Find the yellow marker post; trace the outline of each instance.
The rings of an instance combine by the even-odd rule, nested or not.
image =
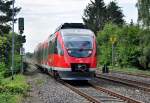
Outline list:
[[[117,38],[115,36],[111,36],[113,37],[110,37],[110,41],[113,45],[117,40]]]
[[[112,67],[114,64],[114,45],[117,40],[117,38],[115,36],[111,36],[113,37],[110,37],[110,41],[112,45]]]

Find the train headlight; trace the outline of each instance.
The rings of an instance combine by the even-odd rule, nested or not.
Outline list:
[[[68,50],[68,53],[71,53],[71,50]]]
[[[89,50],[88,53],[91,54],[92,54],[92,50]]]

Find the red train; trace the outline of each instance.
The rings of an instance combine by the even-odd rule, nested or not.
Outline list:
[[[64,24],[60,26],[57,28],[55,33],[49,36],[49,38],[44,42],[39,44],[35,50],[34,54],[35,56],[36,64],[41,67],[49,73],[53,75],[55,78],[59,78],[65,80],[90,80],[95,76],[96,64],[97,66],[96,39],[94,33],[81,23],[64,23]]]

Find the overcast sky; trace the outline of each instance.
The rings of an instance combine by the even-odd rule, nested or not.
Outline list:
[[[16,6],[18,6],[22,8],[20,13],[19,13],[18,17],[24,17],[25,19],[25,28],[24,35],[26,35],[27,42],[24,45],[26,52],[33,52],[37,44],[43,41],[47,38],[49,34],[53,33],[57,26],[65,22],[82,22],[82,19],[83,11],[88,3],[90,3],[90,0],[16,0],[15,5]],[[124,20],[125,19],[129,23],[131,19],[133,19],[135,23],[137,20],[137,10],[135,6],[137,0],[115,0],[119,3],[118,4],[122,9],[125,16]],[[106,4],[114,0],[104,0]],[[16,26],[15,30],[17,33],[17,24],[14,25]]]

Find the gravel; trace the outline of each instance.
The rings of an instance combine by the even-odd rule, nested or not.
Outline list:
[[[132,98],[136,100],[143,101],[145,103],[150,103],[150,93],[148,93],[142,90],[139,90],[135,88],[127,86],[122,84],[116,83],[109,81],[101,79],[97,79],[97,77],[95,80],[91,81],[93,83],[100,86],[111,90],[121,94],[125,96],[131,97]]]
[[[61,84],[56,81],[48,75],[41,73],[37,68],[32,65],[29,66],[31,67],[26,75],[27,75],[27,80],[31,87],[29,91],[28,92],[27,96],[23,101],[23,103],[90,103],[90,102],[86,100],[86,99],[72,91],[68,88]],[[90,82],[100,86],[111,90],[126,96],[133,98],[137,100],[143,101],[145,103],[150,103],[150,93],[145,92],[141,90],[136,89],[132,87],[127,86],[122,84],[116,83],[109,81],[100,79],[96,79]],[[101,94],[97,91],[91,89],[93,88],[89,88],[83,87],[85,88],[80,88],[82,91],[83,89],[88,93],[86,94],[91,94],[97,96],[98,98],[102,97],[104,98],[108,94]],[[121,74],[122,78],[127,78],[125,77],[132,78],[134,78],[134,80],[137,80],[134,77],[136,76],[131,77],[127,76],[122,76]],[[147,78],[146,82],[150,81]],[[145,77],[143,80],[141,79],[140,80],[142,81],[145,80]],[[144,77],[139,77],[139,78],[143,78]],[[110,103],[114,103],[112,102],[107,102]],[[115,74],[118,75],[119,77],[119,74]],[[116,103],[118,102],[113,102]]]
[[[27,95],[28,95],[23,101],[23,103],[91,103],[84,98],[72,91],[68,88],[59,83],[52,78],[48,75],[40,73],[39,70],[38,70],[33,66],[31,66],[32,70],[28,73],[32,75],[27,75],[27,73],[26,72],[28,83],[30,84],[31,88]],[[32,72],[34,73],[31,73]]]
[[[122,73],[118,74],[120,73],[109,73],[105,75],[109,75],[114,77],[126,79],[131,80],[137,81],[149,84],[150,86],[150,78],[146,78],[142,77],[138,76],[140,77],[136,76],[135,76],[124,74],[120,74]]]

